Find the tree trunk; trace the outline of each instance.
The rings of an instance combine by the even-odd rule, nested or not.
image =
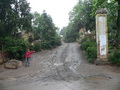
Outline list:
[[[118,1],[119,9],[118,7],[118,11],[117,24],[117,30],[116,39],[117,37],[116,46],[119,50],[120,48],[120,0],[116,0]]]

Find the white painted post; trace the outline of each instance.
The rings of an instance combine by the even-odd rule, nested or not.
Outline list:
[[[106,63],[108,56],[108,32],[107,28],[108,30],[107,23],[107,11],[105,9],[101,8],[97,10],[96,15],[96,34],[97,48],[97,60],[100,61],[105,61]]]

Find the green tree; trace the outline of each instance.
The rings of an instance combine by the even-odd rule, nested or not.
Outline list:
[[[11,36],[16,37],[17,34],[19,30],[31,30],[31,24],[32,14],[31,16],[30,11],[29,2],[28,4],[26,0],[0,0],[0,12],[1,10],[0,15],[0,36],[2,37]]]
[[[48,15],[45,11],[41,14],[40,14],[36,12],[35,12],[33,16],[34,16],[33,21],[33,27],[35,35],[35,38],[36,40],[39,39],[42,41],[42,48],[45,49],[51,48],[54,47],[59,43],[60,45],[60,39],[58,35],[57,34],[56,30],[58,29],[54,24],[50,15]]]
[[[67,27],[63,27],[60,32],[60,36],[61,34],[65,40],[66,33],[67,31]]]
[[[78,33],[81,28],[85,28],[87,30],[95,30],[95,17],[91,16],[92,10],[92,5],[91,7],[92,1],[90,0],[84,0],[84,2],[79,0],[79,2],[75,5],[73,9],[69,14],[69,18],[70,22],[66,28],[67,28],[65,33],[67,33],[63,36],[65,36],[65,41],[69,42],[73,42],[77,40],[76,39],[80,36],[79,35]]]
[[[120,50],[120,42],[119,44],[120,40],[120,0],[116,0],[118,4],[118,10],[117,23],[117,35],[116,33],[117,41],[117,46],[116,44],[117,48],[119,48]]]
[[[25,0],[0,0],[0,49],[4,51],[10,58],[18,59],[22,59],[24,57],[22,57],[28,47],[29,43],[28,43],[22,39],[20,38],[22,37],[18,37],[19,33],[19,31],[26,30],[26,31],[30,31],[31,29],[31,25],[32,13],[31,15],[30,11],[29,2],[28,4],[26,0]]]
[[[11,4],[13,4],[14,0],[0,0],[0,36],[5,36],[9,33],[11,33],[11,29],[10,31],[9,29],[11,25],[8,23],[10,23],[10,19],[8,18],[12,17],[12,9]]]

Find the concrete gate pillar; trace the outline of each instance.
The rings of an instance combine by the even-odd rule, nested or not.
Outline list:
[[[96,35],[97,49],[97,61],[103,62],[107,62],[108,61],[107,57],[108,59],[108,34],[107,19],[107,11],[105,9],[101,8],[97,10],[96,15]]]

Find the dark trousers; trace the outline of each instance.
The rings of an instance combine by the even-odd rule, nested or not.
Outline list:
[[[25,62],[25,66],[29,66],[30,62],[30,58],[26,58]]]

